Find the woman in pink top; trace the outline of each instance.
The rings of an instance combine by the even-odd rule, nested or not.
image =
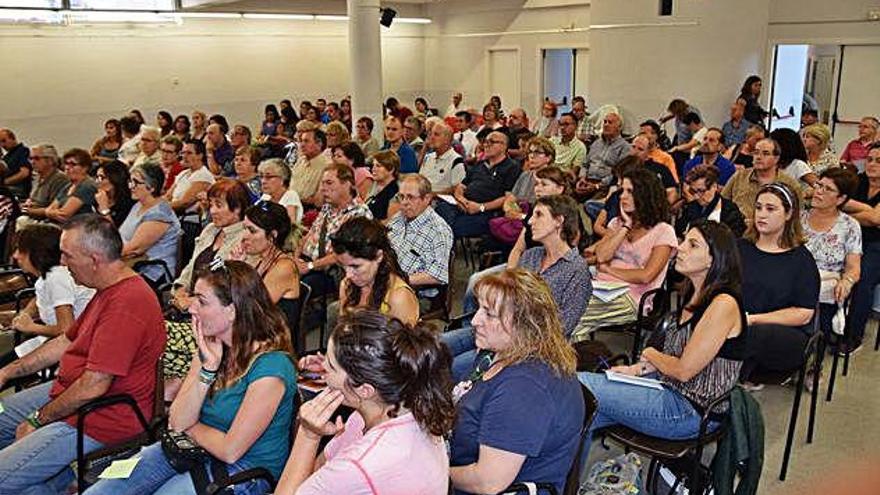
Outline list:
[[[374,310],[355,310],[340,317],[328,344],[327,355],[320,363],[328,388],[300,408],[300,422],[292,452],[275,493],[286,495],[337,494],[427,495],[446,494],[448,490],[449,464],[446,448],[441,436],[452,429],[455,417],[450,374],[451,361],[448,352],[430,330],[422,327],[411,328]],[[342,403],[356,410],[345,423],[334,413]],[[317,454],[319,442],[324,435],[334,435],[322,454]]]
[[[572,336],[573,341],[586,339],[591,331],[599,327],[627,323],[635,320],[638,307],[642,294],[661,285],[665,277],[669,261],[678,245],[674,229],[669,223],[669,212],[664,189],[658,178],[651,172],[641,167],[624,173],[621,185],[620,214],[608,224],[608,232],[600,241],[586,249],[588,261],[595,266],[598,274],[594,282],[594,290],[584,315]],[[598,296],[603,282],[628,284],[628,291],[606,302]]]

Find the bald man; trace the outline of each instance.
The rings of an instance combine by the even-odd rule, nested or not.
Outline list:
[[[451,194],[455,186],[461,183],[465,176],[464,158],[452,148],[453,130],[442,121],[434,124],[428,136],[428,146],[433,150],[425,156],[420,172],[431,184],[432,191],[439,194]]]
[[[14,195],[20,200],[26,199],[30,193],[31,183],[31,177],[30,150],[22,143],[18,142],[13,130],[2,128],[0,132],[0,147],[3,151],[2,159],[0,159],[0,173],[2,173],[3,184],[7,186]]]

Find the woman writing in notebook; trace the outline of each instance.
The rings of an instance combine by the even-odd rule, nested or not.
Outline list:
[[[592,391],[598,402],[597,414],[590,431],[616,424],[620,424],[645,434],[671,440],[694,438],[698,435],[702,413],[709,404],[736,384],[744,356],[746,319],[741,300],[740,262],[735,238],[727,226],[711,221],[692,226],[679,246],[675,269],[687,278],[683,301],[688,301],[675,320],[667,325],[665,342],[662,350],[649,347],[643,351],[639,362],[633,365],[616,367],[610,370],[624,375],[657,378],[664,386],[655,388],[636,386],[609,379],[606,375],[595,373],[578,373],[579,380]]]

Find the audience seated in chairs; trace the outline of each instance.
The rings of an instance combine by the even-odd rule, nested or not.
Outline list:
[[[326,167],[321,175],[319,192],[323,204],[317,217],[295,252],[295,258],[302,280],[313,289],[313,297],[335,292],[338,273],[333,273],[337,262],[336,256],[332,248],[333,236],[336,232],[347,220],[357,217],[371,218],[371,213],[364,203],[358,199],[355,187],[354,173],[349,166],[332,164]]]
[[[675,270],[686,277],[683,308],[666,316],[662,326],[665,336],[662,350],[651,347],[644,349],[639,362],[632,365],[612,367],[611,371],[632,376],[645,376],[660,379],[665,386],[659,389],[631,385],[611,380],[603,373],[582,372],[578,374],[580,380],[594,395],[598,402],[597,415],[591,427],[591,432],[611,425],[620,424],[647,435],[672,440],[692,439],[698,436],[702,414],[707,406],[736,386],[747,341],[746,317],[741,296],[741,270],[735,237],[726,226],[710,221],[693,225],[678,248]]]
[[[121,226],[128,215],[134,203],[130,188],[130,173],[129,168],[125,163],[114,160],[100,165],[96,173],[97,191],[95,195],[96,211],[103,216],[108,216],[117,228]]]
[[[862,229],[862,252],[860,281],[853,290],[849,315],[850,331],[850,340],[847,344],[847,350],[856,350],[861,345],[868,319],[871,313],[875,287],[880,281],[880,226],[880,178],[880,143],[875,143],[869,149],[865,164],[865,172],[858,175],[858,186],[850,201],[843,206],[859,223]]]
[[[60,190],[58,194],[45,210],[45,215],[48,220],[57,224],[61,224],[78,214],[94,212],[96,207],[95,196],[97,189],[97,183],[88,175],[91,168],[91,158],[87,151],[74,147],[62,156],[66,174],[70,182],[68,188]]]
[[[450,473],[455,493],[498,493],[515,481],[534,481],[552,483],[560,494],[579,442],[579,434],[585,413],[582,392],[575,375],[576,358],[573,348],[565,341],[557,307],[549,289],[539,276],[520,268],[486,276],[477,283],[476,292],[481,307],[474,318],[477,347],[486,351],[470,377],[456,386],[453,394],[457,400],[458,418],[450,440]]]
[[[669,209],[665,194],[657,177],[646,169],[636,168],[624,173],[621,185],[620,215],[609,223],[609,233],[599,241],[587,249],[588,260],[596,265],[598,274],[596,280],[603,282],[613,282],[629,284],[626,292],[607,302],[600,299],[594,293],[577,328],[572,336],[572,340],[583,340],[594,330],[602,326],[622,324],[635,321],[642,294],[661,285],[666,275],[668,265],[677,245],[674,228],[669,223]]]
[[[451,275],[449,271],[449,259],[453,244],[453,235],[450,227],[434,210],[431,205],[433,198],[430,181],[422,175],[410,174],[402,179],[397,199],[400,206],[399,211],[388,221],[388,238],[403,271],[407,275],[410,286],[418,291],[420,286],[449,284]],[[423,294],[428,297],[436,297],[436,289],[427,289]]]
[[[26,273],[36,278],[34,285],[35,297],[10,321],[3,322],[24,335],[38,339],[30,344],[40,343],[67,332],[95,294],[95,290],[78,284],[73,280],[67,267],[61,264],[61,252],[59,244],[61,233],[60,228],[47,224],[27,226],[16,233],[14,249],[12,256],[18,266]],[[0,357],[0,367],[5,366],[15,360],[18,353],[13,350]],[[24,357],[23,351],[19,357]]]
[[[693,199],[683,206],[681,214],[676,221],[676,231],[678,235],[683,237],[690,226],[705,220],[715,221],[727,225],[738,238],[746,230],[745,219],[734,202],[721,196],[717,169],[710,165],[698,165],[689,171],[686,177],[686,182],[689,194]]]
[[[26,225],[47,220],[46,209],[58,195],[61,191],[69,189],[70,179],[59,169],[60,162],[56,148],[49,144],[39,144],[32,147],[30,156],[30,160],[36,175],[34,182],[34,186],[28,199],[21,203],[22,214],[16,221],[16,227],[20,229]]]
[[[473,237],[489,233],[489,220],[502,210],[506,192],[511,191],[522,169],[514,161],[507,157],[508,136],[502,132],[494,131],[489,133],[485,141],[483,160],[468,168],[462,183],[456,186],[453,194],[456,201],[456,206],[444,201],[437,203],[437,213],[452,226],[455,237]]]
[[[449,461],[442,437],[454,426],[455,408],[452,398],[448,354],[430,330],[420,327],[412,328],[395,319],[372,310],[359,309],[341,317],[330,338],[323,374],[328,387],[315,398],[303,405],[294,446],[276,493],[280,495],[400,493],[447,494],[449,480]],[[352,407],[354,411],[344,423],[336,410],[341,405]],[[335,435],[322,453],[318,453],[321,437]]]
[[[255,467],[264,467],[276,478],[280,475],[289,452],[289,434],[295,414],[293,397],[297,392],[289,336],[283,317],[273,304],[257,272],[245,263],[234,261],[218,261],[197,275],[190,310],[199,351],[193,357],[190,370],[170,409],[168,429],[184,433],[211,456],[195,469],[214,474],[211,464],[219,464],[229,475]],[[205,487],[196,487],[190,472],[178,473],[168,461],[160,441],[141,450],[137,466],[128,478],[101,480],[84,493],[92,495],[110,494],[114,495],[151,493],[173,495],[204,493]],[[236,485],[235,493],[253,495],[266,493],[269,487],[265,480],[256,480]]]
[[[2,398],[3,413],[0,418],[0,484],[4,492],[17,493],[31,490],[43,493],[64,493],[74,477],[70,465],[77,455],[76,436],[77,409],[94,399],[117,394],[130,394],[148,419],[152,413],[156,382],[155,369],[165,343],[165,335],[161,309],[150,287],[121,260],[122,241],[111,221],[93,214],[75,217],[65,224],[60,240],[62,259],[77,283],[98,290],[92,300],[73,325],[63,334],[49,341],[31,353],[0,370],[0,388],[12,379],[24,376],[54,364],[60,364],[56,380]],[[84,448],[85,452],[128,439],[140,431],[140,424],[132,410],[120,404],[95,411],[85,425]]]
[[[399,190],[398,182],[400,165],[400,161],[397,155],[393,151],[384,150],[373,155],[372,173],[373,181],[371,188],[364,201],[371,212],[374,219],[384,221],[396,212],[397,205],[392,203]]]
[[[743,270],[743,298],[749,329],[749,343],[741,374],[742,380],[748,382],[753,373],[782,372],[796,369],[802,364],[804,352],[812,330],[809,324],[814,316],[819,294],[820,280],[816,263],[804,243],[804,235],[800,220],[800,204],[797,195],[785,184],[773,183],[763,187],[757,196],[754,215],[744,238],[738,241]]]
[[[130,195],[136,202],[118,228],[123,240],[123,257],[132,260],[142,258],[151,261],[158,260],[165,264],[167,272],[160,266],[153,265],[145,267],[140,273],[154,282],[160,282],[169,274],[173,275],[177,270],[179,242],[182,233],[179,220],[169,204],[161,195],[161,189],[164,182],[164,173],[159,165],[149,163],[132,169],[130,182],[131,188]],[[172,280],[163,280],[166,284]]]
[[[339,293],[339,302],[340,314],[358,307],[366,307],[398,319],[408,325],[413,325],[419,320],[419,306],[414,290],[409,286],[406,275],[399,266],[396,255],[388,239],[385,227],[377,221],[362,217],[355,217],[345,222],[332,237],[333,249],[337,262],[345,274],[340,284]]]
[[[814,186],[814,192],[811,201],[811,209],[801,213],[801,221],[806,239],[806,246],[814,258],[820,274],[820,291],[819,296],[820,326],[827,339],[831,336],[833,318],[848,298],[853,288],[859,280],[861,271],[862,241],[861,229],[857,221],[840,210],[854,194],[859,181],[853,172],[840,168],[830,168],[822,172],[818,181]]]

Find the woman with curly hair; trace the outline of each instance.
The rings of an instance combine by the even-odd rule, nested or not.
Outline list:
[[[609,222],[607,234],[599,241],[587,249],[588,261],[596,266],[598,286],[603,282],[628,284],[628,291],[607,302],[593,294],[586,311],[572,337],[574,341],[583,340],[595,329],[602,326],[627,323],[635,320],[640,299],[644,293],[661,285],[666,275],[668,264],[676,249],[677,241],[674,229],[669,223],[669,212],[665,192],[659,180],[653,173],[643,168],[635,168],[624,173],[621,187],[620,206],[620,215]]]
[[[332,237],[332,247],[340,266],[344,269],[345,277],[340,283],[339,296],[340,314],[355,307],[367,307],[396,318],[409,325],[413,325],[419,320],[419,310],[418,301],[414,291],[408,284],[406,275],[399,266],[396,255],[390,244],[385,227],[380,222],[361,217],[357,217],[345,222]]]
[[[287,495],[335,494],[447,494],[449,480],[449,463],[443,437],[454,425],[455,414],[449,370],[450,356],[431,330],[420,326],[413,328],[376,311],[359,309],[341,318],[329,341],[324,376],[328,387],[315,398],[303,405],[291,455],[275,493]],[[344,404],[355,410],[344,423],[335,410]],[[334,436],[322,453],[318,453],[321,437]]]

